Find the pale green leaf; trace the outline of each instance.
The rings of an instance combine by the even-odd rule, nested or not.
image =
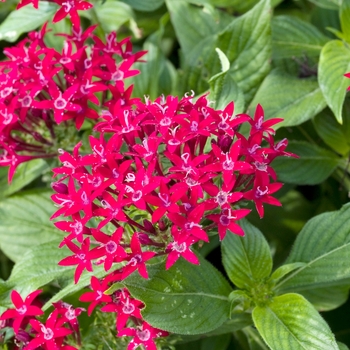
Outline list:
[[[55,212],[55,208],[50,198],[50,192],[44,191],[28,191],[8,198],[0,202],[0,248],[10,259],[16,262],[22,257],[24,253],[32,247],[59,237],[62,237],[62,233],[56,228],[50,220],[51,215]]]
[[[339,349],[340,350],[349,350],[349,348],[344,344],[340,342],[337,342]]]
[[[284,277],[291,272],[298,268],[302,267],[306,265],[306,263],[298,262],[295,263],[287,264],[281,266],[273,272],[273,273],[270,278],[271,281],[276,282],[283,278]]]
[[[333,334],[327,324],[310,303],[300,295],[296,294],[287,294],[276,297],[268,306],[258,306],[253,311],[253,317],[254,323],[260,334],[268,345],[271,350],[308,350],[312,349],[323,350],[339,350]]]
[[[136,10],[143,11],[147,12],[156,10],[157,9],[163,5],[164,1],[165,0],[146,0],[148,1],[142,0],[120,0],[129,5]]]
[[[313,25],[294,16],[289,16],[283,15],[274,17],[271,24],[272,26],[272,45],[273,57],[274,59],[298,57],[303,56],[317,56],[320,54],[322,47],[330,40],[324,35]]]
[[[222,70],[221,72],[215,75],[209,80],[210,90],[210,99],[214,101],[216,109],[223,109],[232,101],[234,101],[234,110],[235,114],[244,112],[244,98],[243,94],[229,71],[230,64],[225,54],[221,50],[217,48],[216,50],[218,53],[221,62]]]
[[[18,10],[12,11],[0,25],[0,40],[5,40],[11,42],[15,42],[23,32],[24,33],[31,31],[37,28],[45,22],[50,19],[57,9],[57,5],[46,1],[39,1],[39,9],[36,9],[30,5],[31,6],[25,6]]]
[[[321,183],[330,176],[340,162],[340,158],[336,154],[317,146],[316,145],[301,141],[293,141],[288,144],[287,150],[299,156],[299,158],[289,157],[280,157],[274,160],[272,164],[273,167],[277,173],[279,181],[295,184],[304,185],[313,185]]]
[[[29,162],[26,162],[19,165],[12,180],[11,184],[8,184],[8,167],[0,167],[0,198],[8,196],[20,190],[44,173],[49,167],[47,163],[42,159],[36,159]]]
[[[294,271],[276,285],[276,290],[280,293],[295,291],[301,292],[315,289],[341,285],[350,286],[350,266],[348,262],[350,254],[350,204],[346,204],[338,211],[324,213],[314,217],[308,221],[302,230],[298,235],[286,263],[303,262],[307,264]]]
[[[231,281],[239,288],[249,289],[268,278],[272,269],[272,259],[269,246],[262,233],[254,226],[245,220],[240,220],[239,224],[243,229],[246,235],[242,237],[228,232],[221,244],[223,265]]]
[[[343,116],[343,124],[339,124],[334,117],[333,113],[328,109],[324,110],[313,119],[314,127],[318,134],[326,144],[332,148],[338,153],[342,155],[347,155],[350,150],[350,112],[345,105]]]
[[[155,327],[172,332],[180,334],[197,334],[209,332],[219,327],[222,323],[228,319],[229,310],[229,306],[228,296],[231,290],[229,284],[215,268],[203,258],[200,258],[200,265],[193,265],[182,259],[178,261],[175,265],[168,270],[165,270],[164,262],[148,266],[149,279],[142,279],[137,274],[133,274],[124,281],[126,286],[134,298],[141,300],[145,303],[146,307],[142,312],[144,319]]]
[[[314,78],[302,79],[288,75],[279,70],[274,70],[264,80],[250,105],[249,110],[255,108],[257,104],[261,104],[265,112],[265,120],[273,118],[283,118],[284,121],[274,126],[275,129],[285,126],[293,126],[298,125],[312,118],[326,107],[326,102],[317,82]]]
[[[318,78],[319,84],[328,105],[335,115],[338,122],[342,124],[342,110],[347,88],[349,84],[349,79],[343,76],[350,71],[350,51],[349,47],[339,40],[334,40],[327,43],[323,48],[321,52],[318,70]]]
[[[131,7],[125,3],[113,0],[108,0],[102,4],[101,3],[95,4],[93,10],[95,11],[96,15],[99,25],[101,25],[105,32],[117,31],[123,24],[132,19],[136,19],[134,13]]]

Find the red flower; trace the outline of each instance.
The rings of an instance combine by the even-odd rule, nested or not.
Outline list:
[[[14,332],[17,334],[19,331],[22,322],[25,317],[31,317],[43,315],[43,311],[37,306],[31,305],[34,300],[42,291],[40,290],[35,291],[29,294],[23,302],[23,300],[20,295],[17,291],[13,290],[11,293],[11,299],[16,309],[11,309],[7,310],[1,315],[0,320],[4,320],[12,318],[14,319],[13,326]]]

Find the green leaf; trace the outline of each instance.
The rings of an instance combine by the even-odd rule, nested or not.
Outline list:
[[[284,121],[276,125],[275,129],[282,127],[299,125],[313,117],[326,107],[326,102],[315,78],[302,79],[288,75],[279,70],[274,70],[264,80],[250,105],[249,109],[255,108],[256,105],[260,103],[264,108],[266,119],[277,118],[283,118]]]
[[[221,7],[230,7],[234,8],[234,10],[240,13],[245,12],[249,10],[255,6],[260,0],[244,0],[246,1],[238,0],[211,0],[211,3],[216,6]],[[275,6],[282,2],[284,0],[271,0],[271,6]]]
[[[279,268],[274,271],[270,278],[271,281],[276,282],[283,278],[284,277],[291,272],[297,269],[306,265],[306,263],[298,262],[294,263],[293,263],[280,266]]]
[[[342,3],[340,9],[340,19],[342,32],[344,36],[344,39],[348,42],[350,42],[350,25],[349,27],[350,19],[350,0],[342,0]]]
[[[313,289],[311,288],[307,290],[304,290],[300,293],[311,303],[312,303],[315,308],[320,311],[329,311],[337,308],[342,305],[347,301],[349,293],[349,286],[333,286],[331,287],[315,288]]]
[[[164,1],[165,0],[146,0],[148,1],[142,0],[120,0],[127,4],[131,6],[133,8],[137,10],[142,11],[148,12],[153,11],[157,9],[163,5]]]
[[[273,58],[275,59],[296,57],[305,56],[318,56],[320,53],[322,48],[329,39],[324,35],[313,25],[294,16],[289,16],[284,15],[273,17],[272,24],[272,42]]]
[[[297,238],[286,263],[303,262],[307,265],[296,270],[276,285],[276,290],[280,293],[295,291],[301,292],[317,288],[322,288],[341,285],[350,286],[350,267],[348,262],[348,258],[350,254],[350,204],[345,204],[339,211],[323,213],[309,220],[297,237]]]
[[[202,40],[218,32],[223,29],[222,21],[216,21],[215,17],[206,12],[200,7],[193,6],[184,0],[166,0],[167,7],[171,17],[171,20],[184,55],[187,55],[193,48],[196,45]]]
[[[222,323],[228,319],[229,307],[228,296],[231,290],[230,286],[218,271],[208,262],[203,258],[199,257],[200,261],[200,266],[193,265],[182,259],[177,262],[171,269],[165,270],[164,263],[156,264],[148,266],[149,280],[141,279],[137,274],[133,274],[124,281],[126,286],[134,298],[142,300],[146,306],[142,313],[144,319],[155,327],[178,334],[197,334],[209,332],[219,327]]]
[[[36,159],[29,162],[23,163],[19,165],[12,180],[11,184],[8,184],[8,176],[7,178],[8,171],[8,167],[0,167],[0,198],[3,198],[12,194],[18,191],[30,183],[44,173],[49,167],[47,163],[42,159]]]
[[[5,40],[11,42],[15,42],[23,32],[24,33],[31,31],[37,28],[45,22],[50,19],[57,9],[57,5],[50,3],[46,1],[40,1],[38,10],[30,6],[26,6],[21,8],[21,9],[10,12],[9,16],[1,23],[0,28],[0,40]]]
[[[339,349],[340,350],[349,350],[349,348],[344,344],[340,342],[337,342]]]
[[[24,253],[32,247],[51,240],[55,238],[62,237],[62,233],[56,229],[50,219],[55,209],[50,198],[50,192],[44,191],[30,191],[10,197],[0,202],[0,248],[10,259],[16,262],[22,257]]]
[[[59,266],[57,263],[65,257],[70,255],[70,251],[65,247],[59,249],[58,246],[61,240],[54,240],[35,246],[22,255],[20,260],[15,264],[10,277],[5,283],[8,290],[6,291],[0,289],[0,305],[7,306],[11,305],[9,294],[11,289],[15,289],[24,297],[35,290],[49,283],[58,278],[65,273],[70,272],[73,280],[73,277],[75,267],[67,267]]]
[[[343,119],[343,125],[339,124],[335,119],[333,113],[328,109],[324,110],[313,119],[314,127],[318,134],[326,144],[332,148],[338,153],[342,155],[347,155],[350,150],[350,114],[348,110],[350,108],[344,108]]]
[[[318,70],[318,81],[325,98],[328,105],[335,115],[338,122],[342,124],[342,110],[347,88],[349,84],[349,79],[343,76],[344,74],[350,71],[350,49],[341,40],[334,40],[327,43],[323,48],[321,52]]]
[[[308,0],[311,2],[315,4],[320,7],[327,9],[334,10],[338,10],[342,0]]]
[[[261,337],[256,329],[250,326],[251,327],[246,327],[246,328],[234,333],[235,340],[239,343],[240,347],[238,348],[241,350],[268,350],[268,348],[264,341]]]
[[[273,167],[277,173],[278,179],[283,182],[302,185],[313,185],[321,183],[329,177],[340,162],[340,158],[336,154],[310,143],[301,141],[293,141],[288,144],[287,150],[299,156],[301,158],[283,157],[275,159],[272,164]]]
[[[208,89],[208,79],[220,70],[220,62],[214,48],[219,48],[227,57],[231,65],[229,72],[244,94],[247,102],[249,102],[255,93],[258,86],[270,70],[271,42],[271,33],[270,26],[271,10],[269,0],[263,0],[257,4],[254,8],[242,16],[236,19],[230,24],[218,35],[209,37],[198,43],[186,57],[184,83],[186,86],[187,90],[193,90],[199,93]]]
[[[254,323],[262,337],[272,350],[308,350],[312,349],[325,350],[340,350],[328,325],[310,303],[300,295],[291,293],[276,297],[267,307],[256,307],[253,311],[253,317]]]
[[[109,32],[118,30],[123,24],[130,20],[135,18],[134,12],[130,6],[122,2],[112,0],[108,0],[103,4],[95,4],[93,10],[95,11],[98,22],[102,27],[105,32]]]
[[[270,275],[272,268],[272,259],[269,246],[262,233],[254,226],[244,219],[238,222],[245,232],[245,236],[243,237],[228,232],[222,242],[222,254],[223,264],[230,279],[236,286],[240,288],[249,289],[265,279]]]
[[[234,80],[232,75],[228,71],[230,67],[230,64],[225,54],[221,50],[217,48],[216,51],[218,52],[222,67],[222,72],[215,75],[209,80],[210,88],[210,97],[215,103],[215,109],[223,109],[232,101],[234,101],[234,109],[236,114],[244,112],[244,97],[240,89]]]

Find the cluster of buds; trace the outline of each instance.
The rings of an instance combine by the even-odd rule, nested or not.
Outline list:
[[[3,322],[3,327],[12,327],[15,334],[14,345],[14,349],[33,350],[38,348],[43,349],[50,349],[77,350],[75,347],[68,345],[70,338],[80,346],[80,337],[79,326],[77,318],[84,309],[80,308],[73,308],[72,305],[62,302],[54,303],[54,309],[48,317],[44,324],[37,319],[44,314],[40,306],[41,305],[37,298],[42,290],[38,290],[29,294],[24,301],[19,293],[14,290],[11,294],[12,302],[15,308],[6,310],[0,317],[0,322]]]

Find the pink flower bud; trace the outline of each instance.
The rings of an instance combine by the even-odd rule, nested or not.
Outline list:
[[[66,184],[62,183],[54,182],[56,183],[52,183],[51,186],[54,191],[60,194],[68,194],[68,188]]]

